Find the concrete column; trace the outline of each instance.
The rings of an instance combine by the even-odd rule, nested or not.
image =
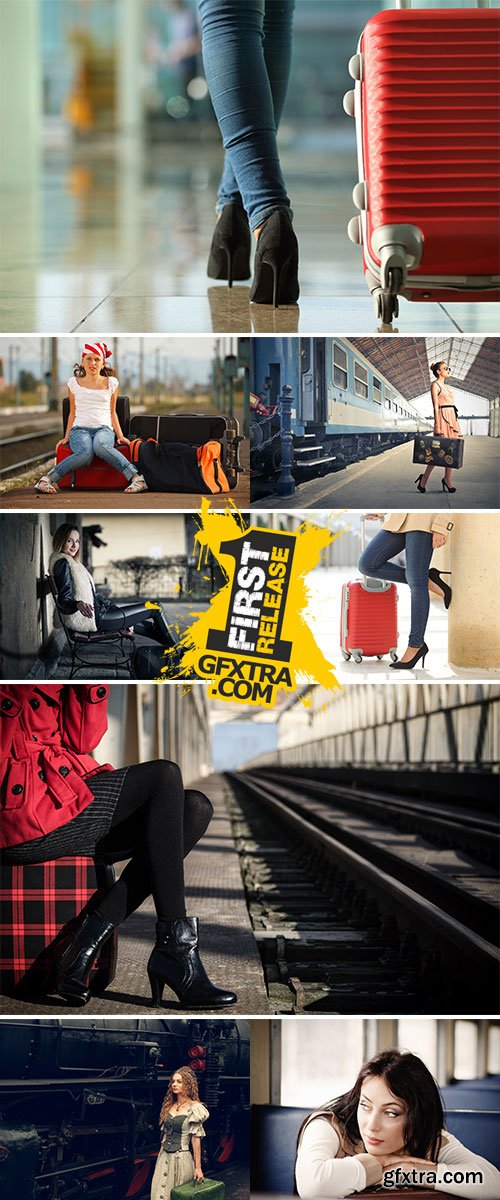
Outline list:
[[[452,574],[453,600],[449,612],[449,660],[452,665],[467,668],[498,669],[500,665],[500,628],[497,617],[500,588],[500,558],[498,550],[499,516],[492,513],[461,513],[454,516],[455,526],[450,541],[450,557]]]

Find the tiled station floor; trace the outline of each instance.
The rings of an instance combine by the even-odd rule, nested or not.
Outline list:
[[[345,228],[354,211],[351,192],[356,179],[352,130],[340,120],[321,136],[313,131],[295,131],[282,156],[300,243],[301,298],[299,304],[274,311],[271,306],[249,305],[247,284],[231,288],[206,280],[206,262],[214,224],[214,207],[220,152],[215,142],[193,141],[146,149],[111,139],[48,154],[38,183],[2,195],[3,250],[0,274],[1,330],[7,332],[67,333],[80,330],[86,334],[139,332],[200,333],[373,333],[385,329],[402,332],[496,332],[500,319],[500,304],[400,302],[400,315],[393,327],[380,326],[364,281],[359,248],[349,242]]]

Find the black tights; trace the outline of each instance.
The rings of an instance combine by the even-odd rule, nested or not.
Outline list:
[[[97,906],[99,913],[114,925],[118,925],[152,893],[158,919],[169,921],[185,916],[183,860],[206,830],[213,814],[212,804],[202,792],[184,789],[180,770],[176,763],[162,759],[128,767],[109,833],[97,843],[96,854],[112,862],[130,858],[119,879]]]

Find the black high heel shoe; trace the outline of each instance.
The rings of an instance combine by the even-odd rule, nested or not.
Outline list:
[[[285,211],[277,211],[268,218],[262,228],[258,238],[255,258],[253,282],[248,300],[257,304],[271,304],[276,308],[280,305],[294,304],[298,299],[300,291],[298,281],[298,243],[290,219]]]
[[[406,669],[410,670],[417,666],[418,662],[422,659],[422,667],[425,667],[425,659],[428,652],[428,648],[425,642],[416,652],[412,659],[405,662],[399,660],[388,665],[393,669]]]
[[[455,493],[457,489],[448,485],[444,478],[441,481],[442,488],[443,492],[454,493]]]
[[[91,968],[101,947],[112,933],[115,927],[96,911],[87,914],[62,954],[57,965],[57,977],[56,992],[75,1006],[84,1006],[90,998],[91,992],[88,983]]]
[[[170,922],[160,921],[156,927],[156,943],[149,960],[147,969],[152,993],[153,1006],[160,1007],[165,983],[175,992],[181,1004],[188,1008],[211,1008],[227,1006],[236,1003],[237,997],[235,993],[221,989],[212,984],[207,975],[199,956],[198,945],[198,922],[196,918],[182,918]]]
[[[421,493],[425,493],[427,488],[419,486],[423,477],[423,473],[418,476],[418,478],[414,481],[417,485],[417,490]]]
[[[239,205],[231,203],[223,209],[214,231],[207,267],[207,274],[211,278],[229,281],[227,286],[232,287],[233,280],[240,281],[248,279],[250,275],[250,256],[251,238],[247,215],[244,209]]]
[[[445,583],[440,575],[445,574],[450,575],[450,572],[441,572],[435,568],[431,568],[428,573],[429,578],[442,589],[445,609],[449,609],[452,598],[452,588],[446,583]]]

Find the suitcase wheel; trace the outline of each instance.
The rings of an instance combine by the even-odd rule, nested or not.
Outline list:
[[[362,661],[362,655],[360,654],[355,654],[354,657],[354,661],[357,663],[361,663]]]
[[[343,657],[345,661],[349,661],[351,657],[350,653],[342,649],[341,652]]]
[[[391,650],[390,653],[390,657],[393,662],[395,662],[398,660],[398,656],[396,652],[393,650]]]
[[[382,654],[379,654],[375,656],[378,658],[376,659],[380,660],[384,657],[383,656]]]
[[[377,314],[383,324],[391,324],[394,317],[398,318],[399,312],[399,305],[397,295],[387,291],[378,292],[377,301]]]

